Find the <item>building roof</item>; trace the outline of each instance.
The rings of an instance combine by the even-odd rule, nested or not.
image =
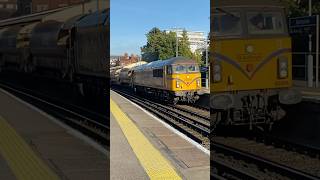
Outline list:
[[[282,0],[269,0],[265,1],[257,0],[213,0],[211,5],[213,8],[218,7],[225,7],[230,6],[228,7],[245,6],[262,6],[266,7],[270,6],[277,7],[283,7],[284,5],[284,1]]]
[[[68,20],[73,17],[81,15],[82,13],[87,14],[92,13],[97,11],[97,1],[90,1],[81,5],[83,4],[74,5],[71,7],[55,13],[53,13],[43,18],[43,21],[50,20],[52,20],[64,22]],[[106,0],[99,0],[99,11],[107,9],[109,5],[108,4]]]
[[[65,9],[69,7],[65,7],[63,8],[62,8],[46,11],[41,12],[23,16],[13,18],[2,20],[0,20],[0,27],[3,27],[18,24],[28,24],[32,22],[41,21],[43,17],[44,17],[52,13],[60,11]]]

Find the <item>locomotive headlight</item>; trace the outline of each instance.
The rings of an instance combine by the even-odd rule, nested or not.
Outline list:
[[[215,73],[214,76],[214,82],[220,82],[221,81],[221,77],[220,73]]]
[[[200,87],[201,83],[200,79],[198,79],[197,82],[197,86]]]
[[[278,63],[278,77],[281,78],[287,78],[288,76],[288,61],[287,57],[281,56],[280,58],[279,56]]]
[[[176,81],[176,88],[180,88],[180,82],[178,81]]]
[[[280,78],[284,78],[288,76],[288,74],[287,70],[281,70],[280,73]]]
[[[214,64],[213,70],[216,74],[217,73],[219,72],[220,74],[221,70],[221,66],[218,64]]]
[[[280,63],[280,68],[283,69],[287,69],[287,62],[285,61],[281,62]]]
[[[219,64],[214,64],[213,67],[213,81],[216,82],[220,82],[222,79],[221,74],[222,70],[221,69],[221,65]]]

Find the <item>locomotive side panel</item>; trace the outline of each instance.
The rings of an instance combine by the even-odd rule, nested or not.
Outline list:
[[[5,66],[16,69],[16,70],[20,70],[22,65],[22,55],[20,51],[16,48],[18,43],[17,41],[17,37],[19,32],[22,27],[18,25],[17,26],[9,27],[2,30],[2,33],[0,33],[0,53],[2,54],[2,58],[1,62],[3,66]]]
[[[59,72],[62,74],[67,74],[68,61],[67,56],[68,51],[67,46],[67,36],[66,31],[62,30],[63,23],[51,20],[39,24],[34,28],[31,34],[30,45],[31,52],[32,56],[32,64],[34,67],[34,69],[41,70],[51,70]]]
[[[108,41],[109,37],[109,29],[107,23],[107,12],[102,14],[100,13],[96,13],[92,15],[89,15],[81,20],[76,26],[76,31],[75,40],[76,38],[75,47],[76,60],[75,67],[75,72],[78,74],[101,77],[106,79],[107,75],[107,70],[109,65],[107,62],[109,55],[109,45]]]

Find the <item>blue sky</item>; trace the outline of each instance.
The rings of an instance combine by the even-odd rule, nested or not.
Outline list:
[[[145,34],[154,27],[158,27],[162,30],[173,28],[186,28],[187,30],[198,31],[203,31],[207,33],[210,31],[210,0],[111,0],[111,4],[110,8],[111,12],[111,17],[110,21],[111,25],[110,30],[111,41],[110,39],[111,51],[111,55],[120,55],[126,52],[136,54],[140,54],[140,47],[146,44],[146,38]]]

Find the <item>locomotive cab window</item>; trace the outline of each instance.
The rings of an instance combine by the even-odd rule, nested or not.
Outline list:
[[[167,73],[168,75],[172,75],[172,66],[167,66]]]
[[[184,66],[186,65],[174,65],[173,68],[173,73],[175,74],[186,73],[187,71],[186,67]]]
[[[173,68],[173,73],[175,74],[190,73],[194,73],[199,72],[199,66],[194,64],[188,64],[184,65],[174,65]]]
[[[218,11],[215,12],[213,18],[213,34],[217,36],[232,35],[237,35],[241,34],[242,30],[241,24],[241,20],[240,13],[236,12],[230,12],[223,10],[219,8]]]
[[[269,34],[280,34],[284,33],[284,26],[283,17],[281,13],[279,12],[262,12],[264,13],[258,12],[249,12],[247,13],[248,23],[248,30],[250,34],[264,34],[262,35]]]
[[[188,65],[187,68],[188,73],[194,73],[199,72],[199,68],[198,65]]]

